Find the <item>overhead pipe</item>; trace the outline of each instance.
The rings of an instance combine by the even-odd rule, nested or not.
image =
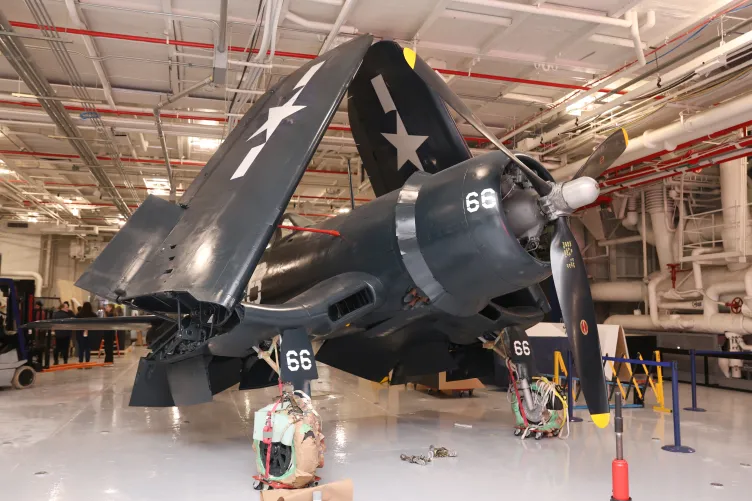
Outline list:
[[[102,90],[108,103],[114,108],[117,108],[112,94],[112,88],[103,66],[100,60],[99,54],[92,40],[88,35],[83,35],[83,41],[88,53],[92,57],[91,61],[102,85]],[[64,0],[70,17],[76,27],[86,30],[87,26],[81,18],[75,5],[74,0]]]
[[[638,302],[643,301],[646,291],[646,285],[641,281],[634,281],[616,280],[618,281],[600,282],[593,282],[590,286],[593,301],[600,302]]]
[[[318,31],[331,31],[333,24],[308,20],[288,10],[284,18],[294,23],[307,28]],[[357,34],[358,30],[352,26],[342,25],[339,29],[340,32],[352,35]]]
[[[548,7],[540,5],[516,3],[500,0],[455,0],[456,3],[460,3],[485,7],[489,7],[523,13],[588,22],[597,24],[627,28],[631,27],[632,22],[627,19],[620,19],[606,16],[590,14],[557,8]]]
[[[226,83],[228,59],[227,45],[226,40],[227,22],[228,0],[220,0],[220,8],[219,31],[217,38],[217,43],[214,52],[213,59],[212,80],[219,85],[223,85]]]
[[[632,235],[634,236],[629,236],[612,239],[598,241],[598,246],[605,247],[624,244],[629,243],[642,242],[642,236],[638,235]]]
[[[628,146],[617,162],[608,172],[612,172],[626,168],[649,159],[654,153],[675,151],[682,144],[696,139],[701,139],[722,129],[738,126],[741,117],[748,117],[752,111],[752,93],[748,95],[723,103],[708,110],[686,118],[682,117],[677,121],[655,130],[647,130],[640,136],[630,139]],[[575,162],[556,170],[552,174],[555,180],[560,181],[566,180],[576,173],[585,160]],[[752,39],[752,32],[748,33]]]
[[[631,48],[635,48],[635,42],[633,38],[623,38],[609,35],[599,34],[593,34],[587,39],[593,42],[601,43],[611,45],[624,47]],[[639,48],[643,49],[647,48],[647,44],[640,42]]]
[[[172,45],[184,47],[214,50],[215,46],[209,43],[141,36],[63,27],[48,27],[59,32],[73,34],[86,35],[96,38],[104,38],[162,45]],[[601,87],[592,88],[587,86],[529,79],[490,74],[438,68],[433,68],[443,75],[454,75],[466,78],[508,82],[529,85],[574,90],[592,91],[594,93],[609,93],[609,89]],[[317,54],[294,52],[276,51],[276,56],[280,57],[310,60],[317,58]],[[40,30],[42,26],[32,23],[12,21],[10,23],[13,27]],[[246,53],[250,50],[253,53],[258,53],[258,49],[235,46],[229,46],[228,51]],[[347,27],[343,26],[339,31],[345,33]],[[286,19],[292,14],[288,11]],[[326,31],[332,25],[327,25]],[[618,80],[615,78],[608,83]]]
[[[41,99],[40,104],[50,118],[61,130],[68,139],[70,145],[86,162],[92,175],[105,189],[109,189],[118,208],[125,217],[130,216],[130,212],[119,193],[112,188],[113,183],[98,163],[93,152],[68,114],[62,106],[60,102]],[[54,96],[55,94],[50,84],[39,69],[23,43],[11,37],[0,36],[0,50],[6,57],[18,74],[34,95],[45,96]],[[13,32],[12,26],[0,10],[0,30],[7,32]]]
[[[664,302],[662,301],[658,303],[659,309],[670,310],[702,310],[702,306],[701,302],[697,301],[670,301]]]
[[[186,89],[159,102],[153,111],[157,130],[157,134],[161,144],[164,158],[164,162],[170,187],[169,201],[174,202],[176,199],[176,188],[165,135],[162,126],[162,122],[160,116],[160,110],[166,106],[178,100],[192,92],[205,86],[213,81],[213,76],[210,76]]]
[[[308,200],[307,199],[331,201],[350,201],[352,197],[341,197],[322,195],[305,195],[295,194],[292,198]],[[63,183],[47,181],[41,183],[45,186],[48,186],[60,188],[64,187],[83,188],[97,188],[98,185],[91,183]],[[353,199],[358,202],[369,202],[373,200],[373,198],[356,197]],[[9,180],[8,182],[16,184],[28,184],[25,180]],[[149,188],[142,186],[136,186],[135,189],[140,190],[148,190]],[[129,188],[124,185],[115,185],[116,188],[123,189]],[[181,192],[185,190],[178,189],[177,192]]]
[[[752,32],[748,32],[734,39],[727,41],[714,49],[705,52],[685,63],[661,75],[661,85],[668,85],[689,74],[693,74],[697,70],[710,62],[742,48],[752,43]],[[655,82],[648,79],[645,83],[613,100],[603,103],[592,111],[583,112],[577,120],[581,121],[601,115],[621,105],[654,91],[658,88]],[[540,143],[549,143],[562,133],[575,125],[575,120],[570,120],[558,126],[554,129],[541,135]],[[677,61],[666,61],[655,68],[651,68],[647,73],[629,81],[636,83]],[[720,36],[705,42],[700,46],[693,49],[689,52],[681,55],[674,59],[684,59],[696,52],[712,44],[716,38],[720,40]],[[752,19],[740,24],[745,25],[752,24]],[[655,138],[652,142],[662,142]],[[624,159],[620,158],[620,163],[624,163]],[[626,85],[622,84],[620,88]],[[666,148],[671,151],[670,147]]]
[[[719,313],[708,317],[701,315],[679,315],[675,314],[661,316],[657,325],[649,315],[612,315],[605,320],[604,324],[611,325],[619,325],[628,330],[650,330],[688,332],[712,334],[724,334],[728,332],[747,334],[752,334],[752,318],[739,314],[723,314]]]
[[[732,293],[741,293],[745,292],[745,282],[741,281],[733,281],[735,282],[718,283],[707,288],[703,297],[703,312],[704,316],[709,317],[719,313],[719,299],[721,295]]]
[[[352,9],[358,0],[345,0],[345,1],[337,17],[319,51],[319,55],[322,55],[330,49],[336,37],[337,37]]]
[[[505,27],[511,26],[513,22],[512,18],[464,11],[452,9],[449,8],[442,11],[439,15],[439,17],[457,20],[465,20]]]
[[[52,153],[33,151],[0,150],[0,155],[8,155],[31,156],[43,158],[77,159],[81,158],[78,155],[72,154]],[[141,164],[164,165],[166,161],[158,159],[137,158],[125,157],[120,157],[121,162]],[[192,166],[203,167],[207,163],[198,161],[193,161],[170,159],[170,162],[182,166]],[[308,169],[305,171],[317,174],[326,174],[347,175],[347,171],[337,171],[317,169]],[[112,161],[112,158],[108,156],[98,156],[97,160]]]
[[[630,10],[625,15],[625,19],[629,19],[631,21],[630,30],[639,65],[642,67],[646,65],[646,60],[642,48],[642,42],[640,37],[637,12],[634,10]]]

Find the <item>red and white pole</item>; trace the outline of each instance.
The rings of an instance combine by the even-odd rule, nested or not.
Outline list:
[[[623,455],[623,428],[622,405],[622,397],[620,392],[616,392],[615,419],[614,423],[616,439],[616,457],[612,463],[612,494],[611,501],[632,501],[629,492],[629,481],[628,464]]]

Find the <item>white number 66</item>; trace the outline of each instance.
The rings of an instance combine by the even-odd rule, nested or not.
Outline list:
[[[294,350],[291,350],[286,353],[286,361],[288,369],[294,372],[298,371],[301,367],[305,371],[312,369],[312,361],[310,357],[310,352],[306,349],[302,349],[299,353]]]
[[[527,356],[530,355],[529,341],[523,341],[515,340],[513,344],[514,351],[517,356],[522,356],[523,354]]]
[[[497,199],[494,190],[490,188],[485,188],[480,195],[480,203],[478,200],[479,196],[477,192],[471,192],[466,195],[466,210],[469,212],[476,212],[481,206],[486,209],[495,208]]]

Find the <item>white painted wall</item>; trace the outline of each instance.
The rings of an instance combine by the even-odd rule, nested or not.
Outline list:
[[[40,273],[40,260],[42,244],[42,239],[41,235],[28,235],[16,233],[10,233],[0,232],[0,252],[2,255],[2,262],[0,266],[0,275],[2,275],[2,271],[13,272],[30,271]]]
[[[65,300],[71,300],[73,297],[81,303],[90,299],[90,293],[71,286],[88,267],[90,263],[86,262],[77,261],[71,258],[69,254],[70,244],[77,237],[55,235],[53,238],[53,250],[52,273],[50,282],[51,288],[48,294],[52,296],[61,297]]]

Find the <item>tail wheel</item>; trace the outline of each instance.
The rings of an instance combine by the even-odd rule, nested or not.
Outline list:
[[[17,389],[22,389],[31,387],[34,383],[36,378],[36,373],[32,367],[26,365],[20,367],[16,369],[14,376],[12,380],[12,386]]]

